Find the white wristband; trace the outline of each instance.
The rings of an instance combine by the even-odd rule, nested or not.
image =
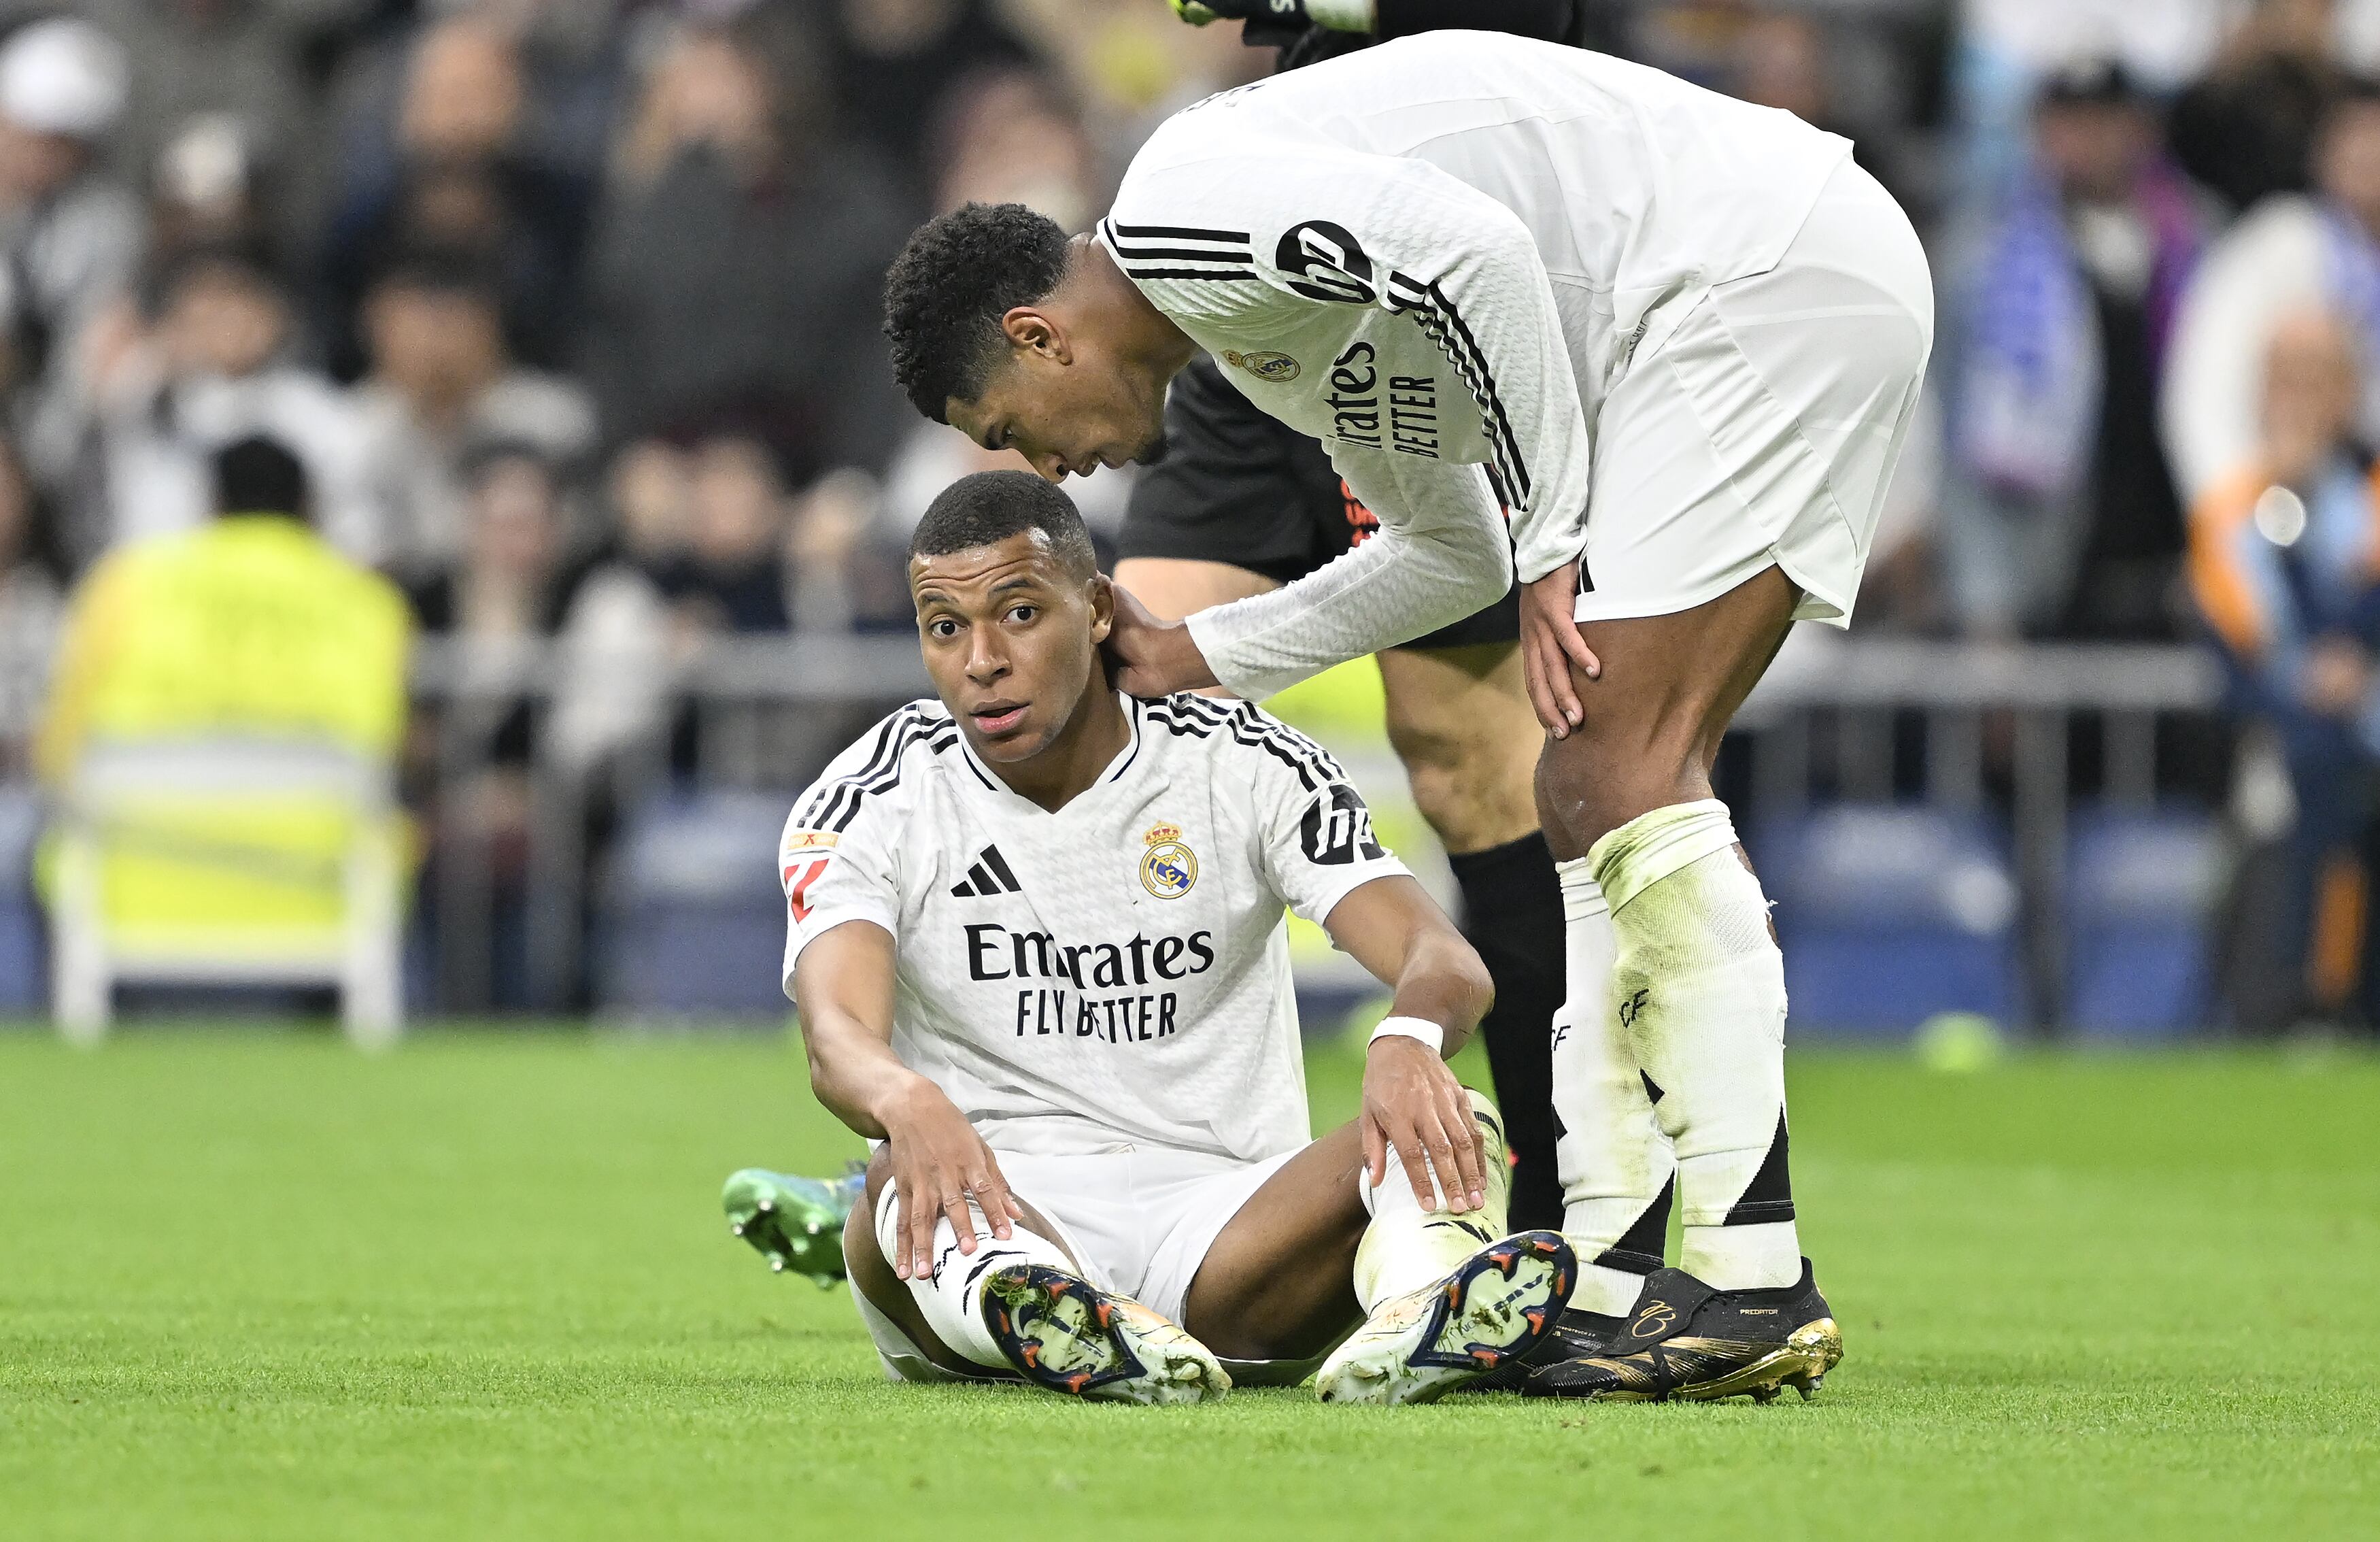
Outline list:
[[[1384,1037],[1403,1037],[1417,1040],[1427,1046],[1435,1053],[1443,1054],[1445,1029],[1439,1024],[1417,1017],[1391,1015],[1382,1020],[1370,1036],[1367,1046]]]

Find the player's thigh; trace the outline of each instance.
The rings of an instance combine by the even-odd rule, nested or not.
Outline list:
[[[1114,580],[1163,621],[1175,621],[1205,609],[1272,591],[1282,586],[1264,575],[1225,562],[1174,557],[1127,557],[1116,563]]]
[[[1486,643],[1454,648],[1399,648],[1377,655],[1384,688],[1388,735],[1407,771],[1416,804],[1451,854],[1462,855],[1515,841],[1537,828],[1531,778],[1544,736],[1527,698],[1516,643]]]
[[[1369,1220],[1356,1185],[1364,1163],[1360,1129],[1352,1123],[1306,1146],[1273,1172],[1238,1208],[1205,1249],[1184,1299],[1181,1319],[1184,1327],[1221,1356],[1245,1360],[1299,1359],[1324,1353],[1362,1317],[1352,1282],[1354,1253]]]
[[[1570,736],[1548,742],[1536,776],[1538,810],[1557,861],[1581,857],[1599,836],[1653,809],[1711,796],[1709,771],[1726,726],[1782,645],[1803,591],[1780,568],[1771,565],[1716,599],[1675,614],[1584,622],[1579,630],[1603,667],[1594,681],[1573,674],[1585,718]]]

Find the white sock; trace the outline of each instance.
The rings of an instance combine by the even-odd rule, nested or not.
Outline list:
[[[1610,988],[1616,944],[1610,912],[1588,858],[1557,863],[1565,906],[1566,1004],[1554,1025],[1551,1087],[1560,1131],[1557,1151],[1566,1204],[1563,1232],[1581,1263],[1570,1305],[1618,1317],[1632,1311],[1644,1279],[1663,1262],[1674,1162],[1669,1139],[1659,1127],[1633,1052],[1619,1025]]]
[[[1027,1231],[1022,1223],[1012,1223],[1010,1239],[993,1238],[981,1209],[969,1201],[978,1243],[972,1256],[958,1252],[955,1231],[947,1215],[939,1219],[931,1245],[936,1269],[931,1278],[912,1278],[905,1282],[930,1329],[945,1346],[974,1364],[1002,1369],[1008,1365],[981,1317],[981,1281],[994,1268],[1014,1263],[1037,1263],[1080,1276],[1077,1267],[1055,1243]],[[887,1261],[902,1257],[902,1239],[896,1234],[896,1184],[887,1182],[880,1192],[875,1216],[875,1235]]]
[[[1378,1304],[1435,1284],[1480,1248],[1506,1235],[1508,1167],[1499,1121],[1488,1137],[1486,1204],[1479,1211],[1455,1212],[1425,1206],[1407,1179],[1402,1158],[1391,1147],[1381,1184],[1375,1188],[1361,1171],[1357,1176],[1359,1194],[1373,1218],[1359,1244],[1352,1280],[1359,1303],[1368,1315]],[[1475,1108],[1493,1108],[1482,1095],[1473,1089],[1469,1095]]]
[[[1800,1254],[1787,1165],[1782,1053],[1786,1002],[1781,962],[1759,882],[1742,860],[1725,805],[1707,800],[1657,809],[1604,836],[1588,855],[1609,901],[1617,940],[1612,988],[1617,1018],[1639,1066],[1652,1081],[1656,1115],[1673,1144],[1683,1233],[1681,1267],[1720,1290],[1790,1285],[1800,1277]]]

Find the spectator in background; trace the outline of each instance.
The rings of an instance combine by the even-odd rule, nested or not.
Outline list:
[[[566,523],[557,474],[537,445],[500,441],[473,445],[461,455],[456,470],[463,495],[463,546],[452,561],[404,586],[418,625],[428,635],[509,642],[551,637],[559,631],[573,588],[566,568]]]
[[[2366,357],[2380,358],[2380,82],[2356,78],[2344,80],[2315,140],[2315,191],[2312,196],[2276,195],[2238,223],[2210,249],[2180,307],[2168,361],[2163,404],[2163,436],[2186,503],[2195,503],[2216,481],[2253,458],[2260,440],[2260,385],[2274,328],[2281,317],[2310,308],[2328,310],[2349,321]],[[2368,442],[2380,443],[2380,376],[2367,378],[2356,430]]]
[[[64,477],[81,442],[86,389],[78,366],[77,346],[102,311],[128,291],[140,262],[144,232],[139,202],[97,165],[98,145],[120,115],[126,101],[128,67],[121,49],[101,30],[78,19],[30,23],[0,44],[0,334],[6,349],[0,369],[26,457],[41,483]]]
[[[1107,167],[1117,174],[1162,118],[1217,91],[1252,80],[1270,72],[1278,51],[1270,46],[1244,46],[1242,27],[1212,26],[1185,30],[1167,7],[1142,0],[1000,0],[1004,19],[1024,37],[1045,67],[1061,80]],[[1334,46],[1326,29],[1307,30],[1292,25],[1274,31],[1302,32],[1323,48],[1306,50],[1305,57],[1324,56]]]
[[[539,158],[525,143],[528,104],[522,58],[514,32],[491,19],[465,13],[427,27],[411,49],[388,147],[368,142],[355,152],[324,238],[324,279],[334,366],[350,374],[358,363],[351,340],[354,310],[383,253],[396,249],[431,249],[453,254],[483,268],[493,279],[509,345],[526,359],[548,367],[563,363],[577,317],[578,266],[594,193],[588,178]]]
[[[1102,207],[1096,154],[1079,122],[1049,79],[1027,69],[975,75],[945,97],[933,132],[932,188],[935,212],[946,212],[968,201],[1025,203],[1073,233],[1088,229]]]
[[[832,77],[843,118],[854,135],[876,148],[888,163],[918,173],[929,161],[925,140],[937,109],[959,81],[985,71],[1015,68],[1030,62],[1026,49],[988,0],[829,0],[825,7]]]
[[[1988,212],[1950,284],[1949,334],[1940,371],[1947,385],[1949,473],[1942,532],[1953,603],[1966,630],[1987,637],[2082,630],[2146,637],[2169,630],[2168,593],[2182,546],[2180,511],[2156,432],[2156,386],[2178,298],[2198,256],[2207,225],[2189,189],[2159,154],[2157,118],[2120,65],[2081,63],[2046,80],[2035,109],[2035,164],[2003,206]]]
[[[546,737],[552,764],[582,786],[601,769],[663,729],[667,672],[689,652],[699,637],[695,623],[674,613],[666,594],[686,560],[690,518],[690,478],[686,453],[661,440],[642,440],[625,447],[613,460],[604,489],[611,539],[590,565],[565,625],[565,686],[556,703]]]
[[[905,420],[873,318],[883,272],[912,220],[885,168],[862,148],[817,143],[801,126],[807,104],[786,97],[762,53],[731,31],[686,30],[653,65],[615,164],[615,178],[589,262],[591,313],[586,358],[608,432],[615,439],[732,419],[762,436],[798,484],[849,462],[880,467]]]
[[[35,722],[50,672],[50,660],[61,616],[61,569],[45,540],[39,504],[13,446],[0,439],[0,777],[14,776],[27,768]]]
[[[563,171],[590,188],[600,182],[617,117],[624,105],[623,50],[627,41],[620,13],[639,8],[632,0],[432,0],[432,8],[445,14],[477,14],[511,30],[526,86],[526,110],[514,141],[518,152],[538,163]]]
[[[506,348],[495,291],[477,269],[450,258],[429,256],[400,261],[374,285],[365,300],[364,323],[373,368],[356,392],[364,419],[366,478],[377,507],[376,528],[367,545],[373,561],[419,576],[459,555],[464,526],[462,461],[469,446],[493,441],[530,444],[552,464],[571,467],[592,448],[595,424],[590,405],[573,382],[515,365]]]
[[[2358,1014],[2378,1021],[2368,997],[2380,987],[2367,934],[2357,955],[2342,962],[2345,911],[2324,917],[2325,894],[2367,848],[2374,814],[2374,771],[2380,750],[2380,490],[2371,452],[2357,441],[2360,339],[2342,317],[2300,310],[2278,318],[2272,329],[2261,382],[2262,442],[2256,452],[2214,481],[2192,513],[2190,577],[2199,610],[2228,657],[2240,710],[2276,731],[2295,792],[2296,821],[2287,844],[2288,878],[2274,933],[2289,955],[2308,962],[2309,1011],[2336,1017],[2358,973],[2367,990]]]
[[[735,634],[784,632],[792,625],[785,547],[789,525],[784,486],[766,446],[750,438],[722,436],[700,443],[688,457],[688,492],[686,560],[670,580],[670,597],[686,625],[697,632]]]
[[[2335,55],[2336,0],[2252,0],[2249,9],[2204,78],[2188,88],[2174,103],[2168,130],[2173,152],[2185,171],[2242,212],[2273,193],[2303,193],[2311,185],[2313,151],[2318,128],[2345,79]]]
[[[1817,16],[1797,11],[1766,11],[1746,18],[1731,44],[1724,85],[1730,94],[1754,103],[1791,112],[1804,122],[1852,140],[1855,163],[1877,178],[1925,228],[1925,204],[1894,136],[1845,121],[1828,63],[1837,52],[1825,23]]]
[[[118,0],[97,7],[95,18],[122,42],[130,64],[130,88],[125,118],[114,140],[116,161],[128,176],[152,185],[199,168],[168,164],[177,152],[187,163],[193,150],[236,168],[237,182],[271,184],[259,228],[209,230],[204,239],[270,239],[276,249],[294,255],[308,245],[320,207],[316,106],[301,55],[329,11],[354,7],[351,0]]]
[[[647,439],[629,443],[614,457],[608,474],[606,491],[613,544],[608,557],[658,585],[682,559],[686,547],[689,520],[689,477],[685,452],[663,440]]]
[[[506,689],[504,674],[518,662],[517,650],[560,637],[574,599],[577,576],[566,562],[565,520],[555,472],[533,444],[496,443],[472,446],[461,460],[463,542],[456,555],[436,572],[407,586],[407,597],[420,629],[430,637],[475,645],[461,652],[457,687],[434,717],[424,715],[414,736],[413,756],[458,769],[439,779],[440,799],[431,812],[426,903],[432,909],[446,896],[444,878],[457,862],[487,886],[497,1005],[526,1005],[528,971],[523,917],[532,837],[534,773],[546,747],[531,698]]]
[[[212,457],[215,520],[195,531],[120,548],[101,559],[74,590],[36,761],[51,784],[65,785],[91,740],[243,734],[322,738],[373,757],[393,756],[405,724],[407,626],[403,598],[385,580],[340,554],[312,530],[304,466],[286,448],[261,436],[228,444]]]
[[[124,307],[111,346],[95,348],[97,504],[89,514],[85,549],[193,528],[206,521],[212,507],[211,461],[215,449],[233,440],[261,432],[293,451],[304,463],[316,495],[316,523],[332,543],[358,555],[370,552],[375,520],[365,492],[363,424],[351,399],[322,374],[294,362],[290,305],[277,282],[256,260],[233,249],[199,249],[181,254],[163,274],[147,324]]]
[[[272,255],[276,272],[294,268],[288,255],[311,246],[311,225],[298,218],[285,179],[272,176],[270,164],[235,115],[201,113],[189,118],[162,148],[151,166],[150,240],[153,264],[167,265],[185,252],[206,248],[233,248]]]

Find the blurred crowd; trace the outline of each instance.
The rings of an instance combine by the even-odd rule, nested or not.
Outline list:
[[[109,551],[205,524],[217,449],[261,434],[298,456],[322,539],[400,588],[420,635],[593,641],[605,657],[675,657],[710,636],[900,628],[906,610],[897,559],[908,523],[948,480],[999,458],[910,413],[892,387],[876,323],[881,272],[917,221],[967,200],[1024,200],[1076,229],[1092,222],[1139,139],[1169,111],[1273,67],[1231,24],[1191,30],[1149,0],[0,0],[0,776],[23,769],[61,616],[77,579]],[[2268,727],[2325,838],[2368,827],[2380,735],[2380,0],[1582,0],[1582,39],[1840,130],[1919,220],[1936,259],[1941,336],[1926,401],[1862,597],[1862,628],[1983,638],[2213,639],[2231,663],[2243,717]],[[503,724],[503,759],[593,764],[662,709],[601,674],[553,713]],[[1097,530],[1113,528],[1129,471],[1101,473],[1074,489]]]
[[[1269,54],[1183,26],[1155,0],[99,0],[73,6],[0,5],[0,755],[21,761],[64,593],[106,552],[207,521],[210,455],[235,438],[263,433],[299,455],[322,537],[402,587],[423,635],[595,637],[674,650],[707,636],[905,625],[897,565],[904,519],[981,453],[915,418],[892,386],[877,328],[881,272],[910,227],[936,209],[971,199],[1022,199],[1082,225],[1145,128],[1171,109],[1262,71]],[[1086,489],[1095,513],[1120,511],[1121,484]]]

